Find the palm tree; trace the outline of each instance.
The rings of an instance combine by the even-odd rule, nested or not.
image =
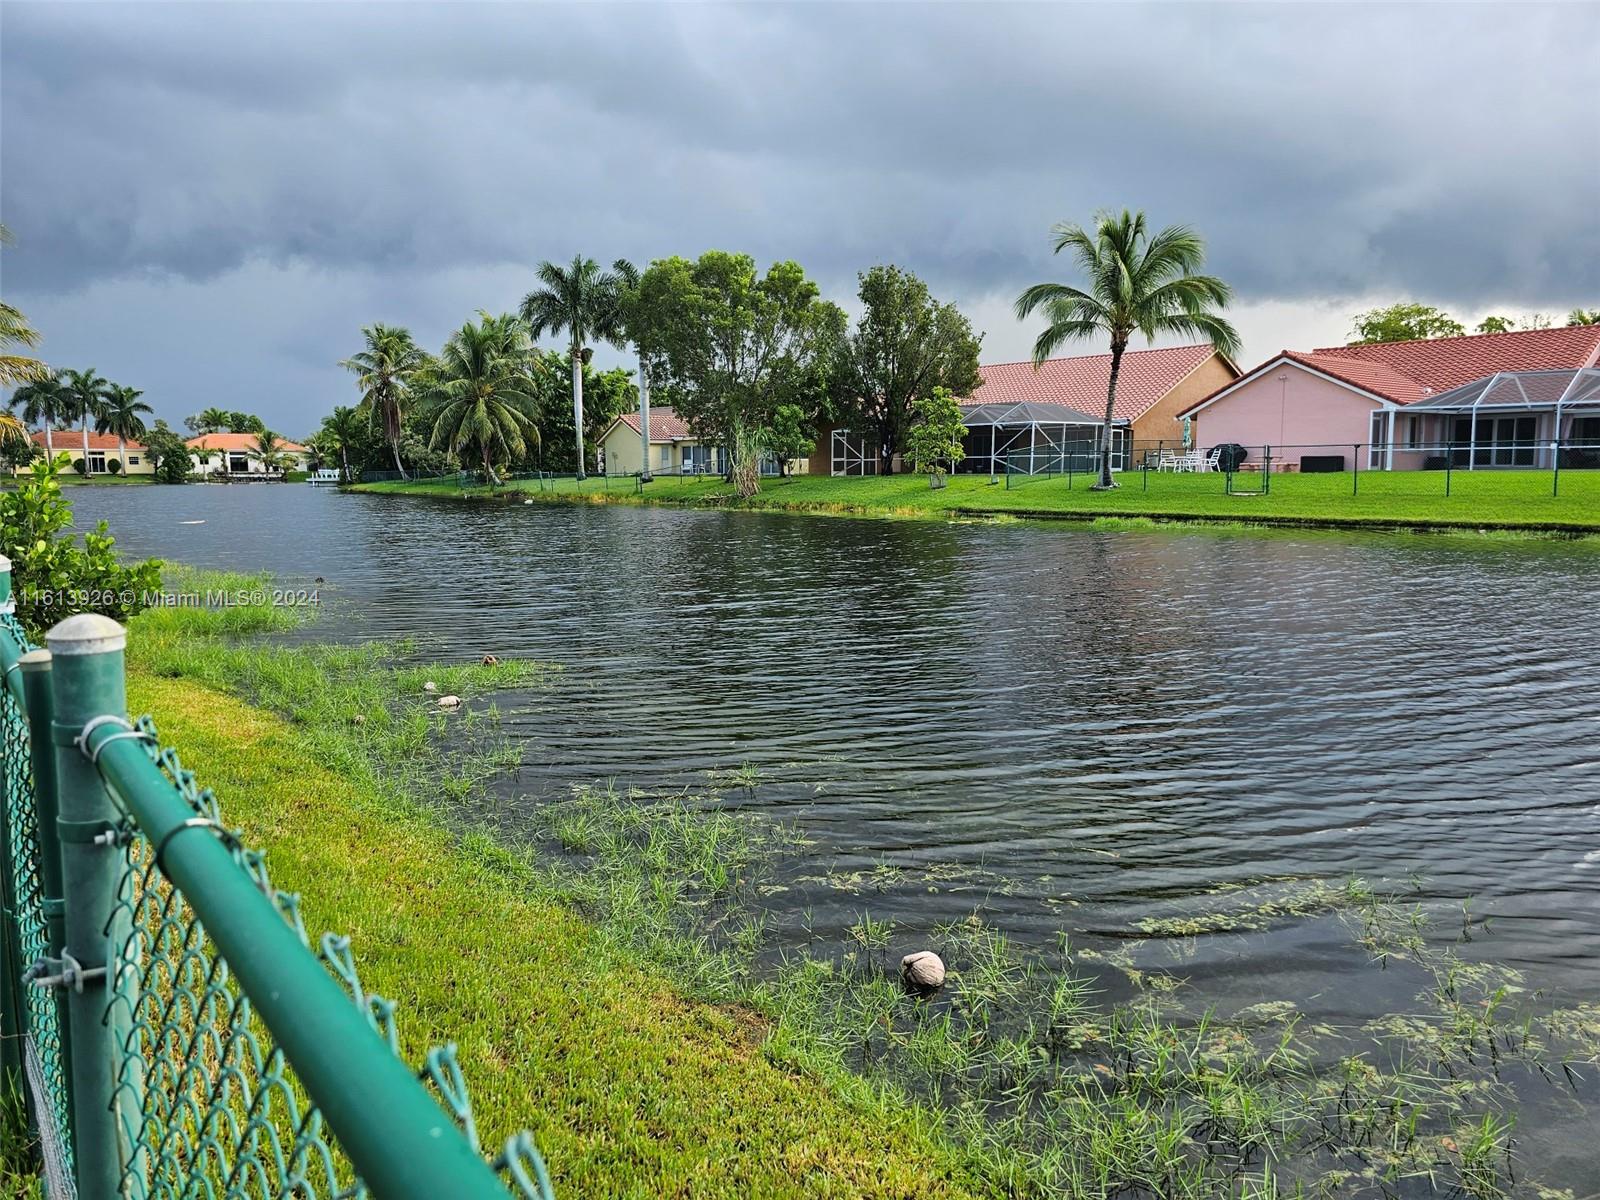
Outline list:
[[[1591,326],[1600,325],[1600,307],[1589,311],[1577,306],[1568,314],[1568,326]]]
[[[529,366],[531,344],[527,328],[512,313],[495,317],[480,311],[480,323],[468,322],[450,338],[426,381],[431,448],[445,449],[464,459],[470,453],[478,459],[489,482],[499,482],[494,469],[495,458],[520,458],[540,442],[535,420],[536,388]]]
[[[1087,289],[1045,282],[1025,289],[1014,305],[1019,321],[1042,309],[1050,323],[1034,342],[1033,359],[1036,368],[1067,342],[1109,334],[1111,358],[1104,422],[1100,437],[1098,490],[1117,487],[1111,473],[1112,425],[1121,360],[1134,333],[1142,333],[1149,342],[1165,333],[1206,339],[1221,355],[1236,356],[1240,345],[1236,330],[1216,312],[1228,304],[1232,291],[1221,279],[1196,273],[1204,259],[1202,239],[1187,226],[1170,226],[1149,237],[1143,212],[1098,213],[1092,233],[1072,222],[1054,226],[1054,252],[1071,249],[1087,282]]]
[[[583,369],[594,355],[590,340],[605,341],[621,347],[624,337],[620,302],[625,285],[615,273],[602,271],[595,261],[578,255],[566,269],[547,261],[540,264],[537,274],[544,287],[525,296],[520,312],[533,338],[565,330],[569,336],[574,416],[577,447],[577,477],[585,478],[583,403]]]
[[[336,450],[340,460],[342,475],[345,482],[351,482],[353,478],[350,470],[348,454],[350,447],[359,443],[362,434],[363,422],[360,412],[354,407],[336,406],[330,416],[324,418],[321,432]]]
[[[10,406],[21,410],[22,420],[28,426],[41,425],[45,435],[46,453],[53,458],[53,428],[56,423],[65,418],[68,411],[68,402],[63,384],[64,371],[56,370],[19,387],[11,398]]]
[[[144,437],[148,430],[139,414],[153,414],[153,409],[138,399],[143,394],[141,390],[122,385],[109,385],[96,424],[97,433],[114,433],[118,439],[120,470],[126,473],[126,439]]]
[[[98,420],[106,401],[111,384],[91,367],[81,371],[68,369],[64,377],[64,391],[68,419],[77,420],[81,422],[84,470],[87,475],[89,463],[89,426],[91,419]]]
[[[37,359],[12,352],[10,348],[16,346],[32,348],[38,343],[39,335],[31,326],[22,312],[10,304],[0,301],[0,387],[14,387],[45,379],[49,369]],[[0,245],[11,244],[11,235],[4,225],[0,225]]]
[[[641,277],[636,267],[628,259],[616,259],[611,269],[617,281],[617,303],[623,336],[635,346],[638,362],[638,384],[640,411],[641,463],[640,479],[644,482],[651,482],[650,461],[649,384],[646,353],[639,323],[637,300]]]
[[[269,430],[256,434],[254,447],[248,452],[262,462],[264,470],[269,474],[282,469],[288,456],[283,449],[283,440],[279,435]]]
[[[401,327],[380,324],[365,327],[362,331],[367,348],[339,364],[358,374],[358,385],[362,394],[362,406],[367,409],[374,424],[381,425],[384,437],[391,449],[396,467],[402,478],[406,478],[399,449],[403,429],[404,411],[416,373],[424,363],[425,355],[415,344],[409,331]]]
[[[233,415],[227,410],[213,406],[205,409],[194,417],[195,433],[200,434],[227,431]]]

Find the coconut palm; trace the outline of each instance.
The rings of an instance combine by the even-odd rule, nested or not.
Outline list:
[[[42,426],[45,436],[46,453],[53,457],[53,433],[55,424],[64,419],[68,410],[68,402],[63,383],[64,371],[56,370],[19,387],[11,398],[10,405],[21,412],[21,421],[30,427],[37,425]]]
[[[1575,307],[1568,315],[1567,321],[1569,326],[1589,326],[1600,325],[1600,307],[1589,311],[1581,307]]]
[[[498,482],[494,467],[495,461],[523,457],[540,442],[535,420],[536,386],[530,371],[531,344],[527,328],[513,314],[494,316],[480,311],[480,323],[469,322],[453,334],[426,376],[430,447],[449,451],[465,461],[469,455],[479,461],[489,482]]]
[[[197,434],[228,431],[233,414],[219,407],[213,406],[205,409],[191,420]]]
[[[63,382],[67,419],[79,421],[81,425],[84,466],[85,474],[88,470],[89,428],[91,420],[98,420],[106,401],[111,384],[91,367],[81,371],[69,369],[64,373]]]
[[[40,338],[19,309],[0,300],[0,387],[15,387],[48,377],[48,368],[37,359],[13,352],[12,347],[34,347]],[[12,237],[4,225],[0,225],[0,244],[9,244]]]
[[[638,361],[638,383],[640,414],[641,458],[641,480],[651,482],[650,461],[649,386],[647,355],[643,339],[643,329],[639,327],[639,306],[636,302],[640,283],[640,273],[628,259],[616,259],[611,270],[617,281],[617,302],[622,333],[625,339],[634,345]]]
[[[399,450],[403,429],[405,411],[416,372],[424,365],[425,355],[415,344],[409,331],[401,327],[380,324],[365,327],[362,332],[367,344],[364,350],[341,362],[342,366],[356,373],[364,407],[373,423],[382,428],[384,438],[392,451],[396,468],[402,478],[406,477]]]
[[[1204,256],[1202,239],[1187,226],[1170,226],[1150,237],[1143,212],[1098,213],[1092,232],[1072,222],[1054,226],[1054,253],[1071,249],[1086,280],[1085,289],[1051,282],[1026,288],[1014,305],[1019,321],[1041,310],[1050,322],[1034,343],[1033,358],[1036,369],[1060,347],[1075,340],[1109,336],[1111,361],[1099,456],[1099,490],[1117,487],[1111,473],[1112,425],[1121,360],[1134,333],[1142,333],[1149,342],[1164,334],[1204,338],[1221,354],[1237,355],[1240,341],[1233,326],[1216,313],[1231,300],[1231,288],[1220,279],[1197,273]]]
[[[336,406],[330,416],[324,418],[321,433],[339,457],[343,479],[348,482],[353,479],[349,463],[349,449],[359,444],[365,423],[359,410],[353,407]]]
[[[247,452],[262,462],[264,470],[269,473],[284,470],[289,457],[283,446],[283,438],[269,430],[256,434],[254,446]]]
[[[593,357],[592,340],[604,341],[620,347],[623,343],[621,300],[625,285],[614,272],[603,271],[595,261],[578,255],[566,269],[548,261],[541,263],[537,273],[544,287],[525,296],[520,312],[533,338],[565,330],[569,337],[574,418],[577,446],[577,476],[581,479],[585,477],[583,402],[583,369]]]
[[[122,385],[109,385],[96,421],[96,431],[103,434],[115,434],[118,439],[120,469],[125,473],[127,464],[126,443],[129,438],[143,438],[148,430],[140,414],[153,414],[153,409],[138,399],[143,394],[141,390]]]

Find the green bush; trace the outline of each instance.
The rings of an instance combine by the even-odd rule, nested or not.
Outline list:
[[[80,475],[87,475],[87,460],[81,457],[72,461],[71,465],[73,470]]]
[[[115,475],[119,474],[123,468],[120,459],[108,459],[107,466],[108,473]]]
[[[64,498],[59,477],[68,460],[64,454],[54,460],[40,459],[31,474],[20,477],[17,490],[0,494],[0,550],[12,560],[12,585],[17,617],[31,636],[38,638],[47,627],[72,614],[93,611],[124,621],[148,606],[161,584],[159,559],[126,565],[119,563],[106,522],[84,533],[81,547],[72,532],[72,505]]]

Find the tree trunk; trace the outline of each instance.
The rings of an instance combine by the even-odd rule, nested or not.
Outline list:
[[[406,480],[409,478],[406,473],[399,454],[397,443],[391,443],[391,447],[397,470],[402,480]]]
[[[583,376],[582,347],[574,341],[571,352],[573,402],[577,455],[576,475],[579,480],[586,478],[585,463],[583,402]]]
[[[89,474],[89,459],[88,416],[86,411],[81,421],[84,474],[86,478]]]
[[[1113,339],[1111,351],[1111,361],[1105,410],[1100,442],[1099,480],[1095,486],[1099,490],[1111,490],[1118,486],[1113,479],[1111,470],[1113,434],[1112,424],[1121,359],[1126,348],[1126,340]]]
[[[119,433],[119,473],[125,477],[127,474],[127,463],[125,437]]]
[[[639,360],[640,429],[641,435],[641,480],[648,483],[651,479],[650,462],[650,433],[648,385],[645,358],[641,353]]]
[[[52,436],[53,428],[53,420],[48,418],[44,421],[44,429],[46,436],[46,443],[47,453],[53,460],[53,440]]]
[[[346,484],[352,482],[348,465],[347,448],[341,444],[340,449],[341,466],[342,470],[343,480]]]

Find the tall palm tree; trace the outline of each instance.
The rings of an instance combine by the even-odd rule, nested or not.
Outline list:
[[[379,324],[364,327],[365,349],[339,364],[357,374],[362,402],[374,424],[381,426],[384,438],[392,451],[396,468],[402,478],[406,477],[399,450],[403,430],[404,412],[414,377],[425,361],[425,355],[415,344],[409,331],[402,327]]]
[[[31,326],[22,312],[8,303],[0,300],[0,387],[14,387],[45,379],[48,375],[48,368],[39,360],[13,351],[13,347],[32,347],[38,344],[39,335]],[[11,244],[11,235],[4,225],[0,225],[0,245]]]
[[[481,311],[479,324],[469,322],[453,334],[426,379],[431,448],[448,450],[464,460],[469,453],[478,459],[489,482],[498,482],[494,467],[495,459],[521,458],[540,441],[536,423],[536,387],[529,365],[531,345],[527,328],[511,313],[497,317]]]
[[[644,482],[651,482],[650,461],[649,385],[647,355],[644,347],[637,300],[641,277],[636,267],[628,259],[618,259],[613,262],[612,271],[617,281],[617,302],[622,335],[635,346],[638,363],[638,385],[640,410],[641,464],[640,478]]]
[[[106,401],[107,394],[112,385],[91,367],[81,371],[70,369],[65,372],[64,383],[68,419],[81,422],[84,471],[88,473],[89,435],[90,420],[98,420]]]
[[[1163,333],[1202,338],[1224,355],[1235,356],[1240,348],[1236,330],[1217,313],[1231,298],[1231,288],[1220,279],[1197,273],[1204,259],[1203,240],[1187,226],[1170,226],[1150,237],[1143,212],[1097,213],[1092,232],[1072,222],[1054,226],[1054,253],[1071,249],[1086,281],[1085,288],[1046,282],[1025,289],[1014,305],[1019,321],[1042,309],[1049,323],[1033,345],[1035,369],[1063,345],[1079,339],[1110,336],[1111,363],[1099,453],[1099,490],[1117,487],[1111,472],[1113,418],[1121,360],[1134,333],[1142,333],[1149,342]]]
[[[348,483],[353,480],[349,463],[349,451],[352,446],[359,444],[364,423],[359,410],[353,407],[336,406],[330,416],[324,418],[321,431],[335,448],[339,456],[343,480]]]
[[[533,338],[565,330],[569,335],[578,478],[585,478],[583,399],[583,369],[593,357],[592,340],[604,341],[621,347],[624,336],[620,300],[625,286],[615,273],[603,271],[595,261],[578,255],[566,269],[548,261],[541,263],[537,273],[544,286],[524,297],[520,312]]]
[[[228,430],[233,415],[228,411],[215,406],[206,408],[194,418],[196,433],[203,434]]]
[[[20,409],[22,421],[28,426],[41,425],[44,431],[46,451],[53,459],[53,425],[66,418],[68,403],[63,382],[65,372],[56,370],[19,387],[11,398],[10,404],[13,409]]]
[[[139,414],[153,414],[153,408],[139,400],[143,391],[124,385],[109,385],[96,424],[96,432],[116,434],[118,440],[120,468],[125,474],[127,465],[126,446],[127,439],[144,437],[148,429]]]

